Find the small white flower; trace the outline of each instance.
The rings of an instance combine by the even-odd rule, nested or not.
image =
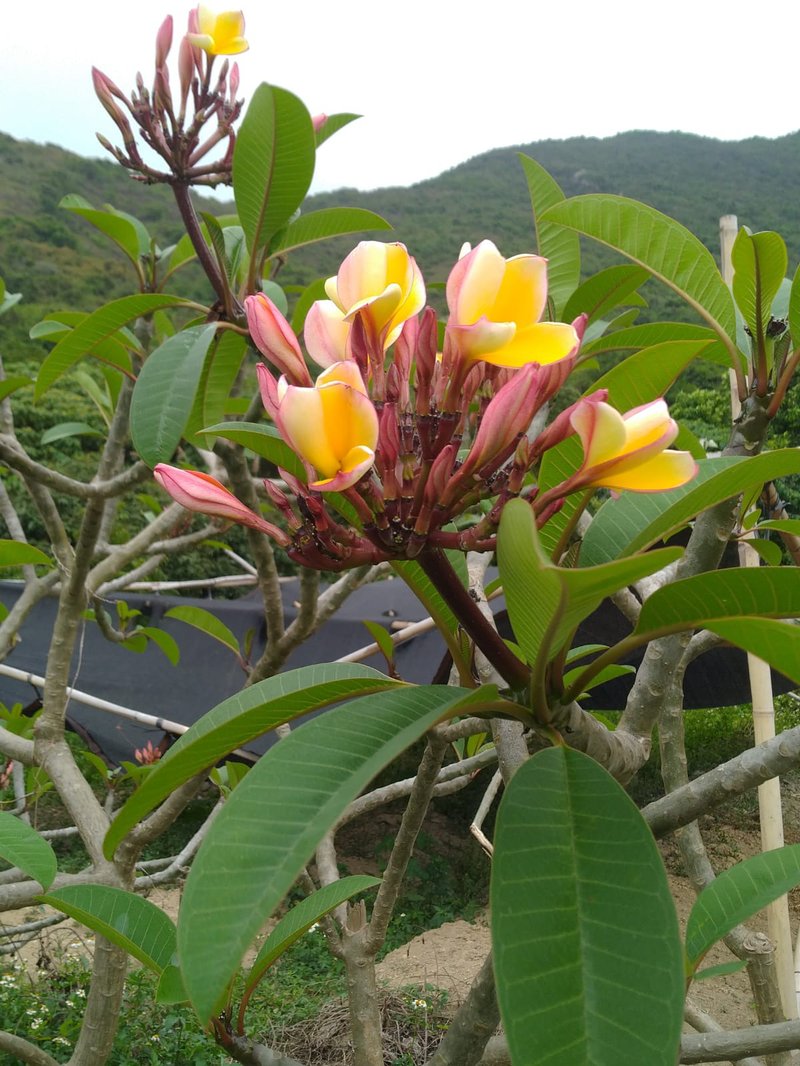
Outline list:
[[[320,923],[319,922],[315,922],[309,927],[308,932],[313,932],[317,931],[320,927]]]

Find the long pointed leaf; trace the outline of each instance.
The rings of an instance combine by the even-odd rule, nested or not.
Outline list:
[[[152,467],[171,458],[182,437],[191,413],[207,353],[216,333],[216,324],[212,324],[187,328],[169,338],[150,354],[139,375],[132,395],[130,419],[132,440],[142,459]]]
[[[472,710],[497,694],[492,687],[475,691],[434,686],[405,688],[355,700],[303,725],[268,751],[235,790],[213,824],[197,856],[185,887],[178,929],[179,960],[187,991],[202,1021],[208,1019],[261,925],[282,899],[324,835],[376,773],[439,720]]]
[[[734,361],[736,327],[733,301],[711,254],[696,237],[676,221],[648,206],[623,197],[603,194],[591,194],[573,198],[550,208],[545,215],[546,220],[566,226],[606,244],[646,268],[688,302],[720,336]]]
[[[544,213],[553,205],[564,201],[564,194],[552,176],[535,160],[520,153],[519,158],[527,181],[531,202],[538,253],[549,259],[548,272],[548,293],[554,304],[556,315],[560,315],[565,303],[580,282],[580,243],[577,236],[543,219]]]
[[[654,840],[635,805],[616,782],[592,759],[568,748],[552,748],[534,755],[514,776],[501,802],[495,832],[491,895],[493,949],[500,1008],[513,1063],[530,1066],[676,1066],[683,1011],[683,961],[676,914],[665,871]]]
[[[401,684],[370,668],[348,664],[327,664],[291,670],[257,683],[217,705],[194,724],[164,755],[137,790],[117,813],[104,842],[104,853],[110,858],[124,835],[146,814],[165,799],[178,785],[204,769],[208,769],[229,752],[283,723],[316,709],[361,693],[396,688]]]
[[[335,207],[322,209],[301,215],[296,221],[290,223],[276,234],[269,248],[270,257],[336,236],[370,230],[392,230],[392,225],[378,214],[362,208],[352,208]]]
[[[138,234],[133,224],[126,218],[109,211],[95,209],[88,200],[78,194],[68,194],[60,201],[59,206],[83,218],[102,232],[116,244],[134,264],[138,265],[140,251]]]
[[[581,314],[587,314],[590,323],[602,318],[610,311],[622,305],[637,302],[632,298],[640,286],[651,277],[647,268],[624,264],[610,267],[599,272],[582,284],[571,296],[564,309],[564,317],[566,321],[571,321]],[[639,304],[644,302],[639,296]]]
[[[167,307],[186,305],[189,301],[176,296],[165,294],[142,294],[122,298],[105,305],[87,316],[53,348],[41,365],[37,378],[35,394],[36,400],[40,399],[53,383],[103,340],[109,337],[129,322],[139,317]]]
[[[57,862],[55,854],[49,843],[32,827],[8,812],[0,812],[0,855],[3,859],[22,870],[25,874],[37,881],[46,890],[55,878],[57,871]]]
[[[732,249],[732,262],[734,269],[732,288],[734,298],[756,344],[757,350],[766,345],[766,332],[771,314],[773,302],[783,282],[788,264],[788,256],[785,243],[779,234],[769,231],[751,234],[744,226],[739,232]]]
[[[158,974],[174,959],[176,945],[176,932],[174,923],[160,908],[133,893],[109,886],[99,885],[71,885],[40,897],[41,901],[67,914],[120,947]]]
[[[291,907],[272,929],[262,945],[247,977],[245,988],[246,993],[255,986],[272,963],[278,958],[322,917],[352,897],[381,883],[381,878],[365,875],[351,875],[325,886]]]
[[[686,928],[686,954],[690,967],[694,970],[711,947],[737,925],[800,883],[800,845],[791,845],[753,856],[720,873],[699,895],[691,911]]]
[[[236,205],[252,262],[256,262],[259,251],[276,231],[286,224],[305,197],[313,175],[315,155],[315,140],[311,118],[302,102],[288,91],[262,83],[253,95],[237,135],[233,159],[233,182]]]

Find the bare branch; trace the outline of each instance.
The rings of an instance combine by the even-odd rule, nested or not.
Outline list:
[[[0,1049],[28,1066],[59,1066],[59,1062],[45,1051],[23,1038],[4,1031],[0,1030]]]

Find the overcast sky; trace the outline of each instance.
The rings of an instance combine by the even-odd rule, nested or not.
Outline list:
[[[247,98],[261,80],[295,91],[313,113],[357,112],[364,116],[321,149],[313,190],[409,185],[492,148],[574,135],[605,136],[630,129],[680,130],[727,139],[780,136],[800,128],[800,105],[792,56],[800,25],[799,4],[764,0],[755,5],[734,0],[676,0],[660,5],[630,0],[575,0],[560,4],[529,0],[407,0],[394,4],[371,0],[308,1],[297,5],[277,0],[257,0],[244,9],[250,51],[239,57],[242,94]],[[184,31],[188,9],[171,0],[133,0],[118,6],[107,0],[74,0],[70,5],[49,0],[2,1],[8,5],[0,49],[0,129],[16,138],[55,143],[83,155],[103,156],[94,136],[96,129],[113,139],[116,130],[94,96],[89,73],[94,63],[127,92],[138,69],[151,84],[155,33],[166,14],[175,16],[176,38]]]

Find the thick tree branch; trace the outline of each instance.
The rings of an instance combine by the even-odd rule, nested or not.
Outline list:
[[[27,1066],[61,1066],[56,1060],[45,1051],[23,1038],[7,1032],[0,1030],[0,1050],[5,1052]]]

